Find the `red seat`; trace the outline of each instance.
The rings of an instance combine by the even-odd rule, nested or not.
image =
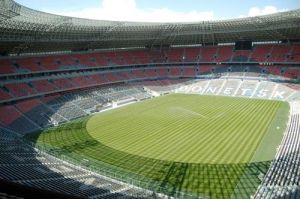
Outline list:
[[[48,92],[56,90],[56,87],[51,83],[47,80],[39,80],[31,82],[35,89],[39,92]]]
[[[42,104],[41,103],[39,100],[35,99],[32,100],[27,100],[22,102],[18,102],[16,105],[17,108],[23,113],[29,112],[30,111],[36,107]]]
[[[146,69],[145,72],[147,77],[157,77],[157,73],[155,69]]]
[[[46,70],[43,67],[38,65],[36,61],[32,58],[24,58],[20,59],[16,59],[15,62],[17,64],[21,67],[21,68],[26,69],[30,71],[36,72],[37,71],[41,71]]]
[[[132,75],[136,78],[140,78],[138,79],[142,78],[145,78],[146,76],[143,70],[132,70]]]
[[[203,47],[201,48],[200,61],[203,62],[212,62],[216,59],[215,58],[217,51],[217,47]]]
[[[199,72],[201,73],[199,74],[206,73],[210,73],[213,68],[213,66],[211,65],[201,65],[200,68]]]
[[[185,51],[185,55],[184,59],[185,58],[184,60],[187,62],[194,62],[199,60],[201,50],[199,49],[201,48],[186,48]]]
[[[12,98],[12,96],[11,96],[6,92],[4,90],[0,89],[0,100],[6,100]]]
[[[30,87],[25,83],[13,83],[11,84],[6,84],[5,87],[9,89],[11,93],[12,93],[17,97],[28,96],[38,93]]]
[[[248,61],[251,53],[251,50],[238,50],[234,52],[233,51],[232,60],[232,61],[236,61],[235,60],[240,58],[244,58],[243,60],[241,59],[241,61]]]
[[[48,57],[44,57],[38,59],[40,60],[42,66],[47,70],[58,70],[59,68],[59,64],[56,62],[54,57],[52,56]]]
[[[289,57],[288,61],[295,62],[300,62],[300,44],[294,44],[294,46],[293,46],[291,51],[290,58]]]
[[[215,61],[218,62],[227,61],[227,62],[231,61],[232,56],[233,52],[233,46],[222,46],[218,47]]]
[[[194,67],[184,67],[183,70],[183,76],[188,77],[194,77],[195,75],[195,71]]]
[[[287,56],[291,49],[291,46],[289,45],[284,44],[280,45],[274,45],[274,46],[271,53],[270,61],[275,62],[282,62],[286,61]]]
[[[254,46],[253,52],[251,58],[253,61],[262,62],[268,61],[271,59],[266,56],[270,55],[272,49],[272,45],[258,45]]]
[[[57,80],[53,80],[53,84],[58,88],[60,89],[64,89],[73,88],[74,86],[70,80],[68,79],[55,79]]]
[[[299,78],[300,76],[300,68],[298,67],[288,67],[286,71],[285,72],[284,76],[290,78],[294,78],[292,79]]]
[[[184,56],[183,50],[185,49],[181,48],[174,48],[176,49],[172,49],[166,52],[165,55],[167,58],[168,62],[182,62],[183,54]]]
[[[168,69],[164,68],[159,68],[158,67],[157,72],[160,77],[168,76]]]
[[[15,71],[15,70],[10,61],[11,60],[0,60],[0,74],[7,74],[14,73]]]
[[[181,69],[178,67],[171,67],[169,73],[170,76],[177,76],[175,77],[181,76]]]
[[[9,125],[14,121],[20,117],[21,115],[15,108],[14,106],[0,106],[0,122],[4,124],[5,125]]]
[[[116,82],[120,81],[120,78],[114,73],[109,73],[105,74],[106,77],[110,83]]]

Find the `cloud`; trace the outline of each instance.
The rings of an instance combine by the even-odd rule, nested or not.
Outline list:
[[[240,15],[236,18],[240,18],[251,17],[264,15],[273,14],[275,13],[287,11],[289,9],[278,9],[277,7],[273,6],[265,6],[265,7],[261,9],[262,8],[254,7],[250,8],[248,12],[248,15]]]
[[[87,8],[81,10],[61,11],[50,11],[51,13],[68,16],[84,18],[104,20],[127,21],[155,22],[192,22],[212,20],[214,19],[214,13],[211,11],[200,11],[180,12],[172,10],[168,8],[142,9],[138,8],[136,4],[136,0],[103,0],[101,5],[99,7]],[[50,10],[43,10],[46,11]]]
[[[98,6],[94,7],[90,7],[82,9],[64,10],[65,11],[49,10],[43,9],[43,11],[61,15],[69,16],[74,17],[94,19],[102,20],[123,21],[129,21],[152,22],[198,22],[218,19],[219,20],[225,19],[221,17],[217,19],[213,11],[199,11],[195,10],[187,12],[181,12],[172,10],[168,8],[155,8],[143,9],[139,8],[136,4],[137,0],[103,0]],[[257,7],[253,7],[249,9],[248,14],[238,16],[237,18],[240,18],[257,16],[276,13],[278,12],[287,11],[287,9],[278,9],[277,7],[269,5],[262,8]]]
[[[263,15],[272,14],[274,13],[286,11],[286,9],[278,9],[277,7],[273,6],[265,6],[265,7],[261,9],[257,7],[254,7],[250,8],[249,13],[248,11],[248,16],[250,16],[250,17]]]

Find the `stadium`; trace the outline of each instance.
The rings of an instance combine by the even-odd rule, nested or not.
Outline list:
[[[12,0],[0,0],[0,194],[0,198],[133,198],[147,198],[260,199],[300,199],[300,8],[262,16],[184,23],[107,21],[78,18],[51,14],[26,7]]]

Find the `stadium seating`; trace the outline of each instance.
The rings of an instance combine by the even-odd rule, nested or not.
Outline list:
[[[141,51],[137,51],[131,52],[132,59],[135,64],[140,64],[149,63],[156,62],[154,61],[158,58],[156,56],[152,56],[148,53],[145,51],[139,50]]]
[[[173,49],[169,51],[165,52],[165,57],[168,63],[169,62],[182,62],[183,58],[182,60],[184,54],[183,51],[183,49],[181,48],[177,48]]]
[[[9,99],[13,97],[9,94],[10,93],[5,92],[1,87],[0,90],[0,101],[3,100]]]
[[[200,48],[186,48],[185,50],[184,61],[187,62],[198,62],[200,58],[200,54],[201,50]]]
[[[161,198],[153,194],[152,192],[128,185],[106,177],[101,176],[93,172],[58,159],[52,156],[39,151],[30,145],[26,144],[16,136],[10,134],[3,129],[0,129],[0,156],[1,160],[0,167],[0,175],[2,180],[9,180],[25,186],[35,188],[43,189],[56,192],[56,193],[69,194],[65,196],[71,197],[74,195],[84,198],[147,198]],[[20,186],[19,191],[24,187]]]
[[[183,67],[183,74],[182,75],[186,77],[194,77],[195,75],[195,68],[193,67]]]
[[[164,77],[168,76],[168,70],[165,68],[158,68],[157,71],[159,77]]]
[[[157,74],[156,69],[146,69],[145,72],[145,76],[148,78],[156,78],[157,76]]]
[[[54,85],[47,80],[39,80],[35,81],[32,81],[31,84],[38,92],[42,93],[49,92],[53,91],[57,89]]]
[[[283,67],[277,66],[270,66],[265,68],[267,72],[271,73],[269,74],[277,75],[278,76],[283,75],[284,72]]]
[[[296,78],[300,77],[300,72],[299,67],[287,67],[286,72],[285,70],[284,76],[291,78]]]
[[[117,74],[118,73],[108,73],[107,75],[106,73],[106,78],[107,78],[109,82],[116,82],[120,81],[120,79]]]
[[[200,68],[199,72],[201,73],[199,74],[210,73],[211,73],[213,68],[215,67],[211,65],[202,65],[198,68]]]
[[[39,100],[35,99],[31,100],[28,100],[17,103],[16,106],[21,112],[25,113],[31,110],[40,105],[40,104]]]
[[[0,120],[1,124],[6,125],[4,126],[10,125],[10,124],[21,116],[21,113],[18,112],[14,107],[15,106],[0,106],[0,117],[1,115]],[[7,114],[8,113],[10,114]]]
[[[171,63],[180,62],[228,62],[232,61],[245,62],[300,62],[300,57],[299,44],[262,44],[258,45],[254,45],[253,50],[234,50],[234,46],[216,46],[185,48],[174,48],[167,50],[157,51],[139,50],[104,52],[78,53],[74,54],[56,55],[36,57],[31,57],[3,59],[0,60],[0,74],[24,73],[35,72],[59,70],[93,67],[99,67],[125,65],[145,64],[154,63],[163,63],[167,62]]]
[[[102,77],[98,74],[94,74],[96,75],[87,76],[91,79],[92,79],[93,83],[100,85],[106,82],[106,79]]]
[[[99,104],[107,103],[112,100],[125,101],[131,97],[141,100],[150,96],[141,88],[145,87],[160,93],[164,93],[177,88],[182,85],[188,85],[196,80],[189,83],[190,80],[182,80],[175,79],[171,80],[163,80],[139,82],[133,82],[125,86],[113,86],[81,91],[68,93],[63,95],[56,95],[18,102],[15,106],[0,106],[1,113],[9,112],[13,113],[8,118],[1,114],[0,125],[9,130],[22,134],[71,120],[92,113],[95,107]],[[66,169],[61,170],[60,164],[54,164],[52,159],[49,165],[50,171],[39,166],[21,166],[18,164],[13,164],[10,168],[0,164],[1,170],[0,175],[9,180],[16,180],[27,185],[41,187],[47,189],[51,184],[52,190],[58,191],[64,193],[78,192],[78,187],[75,182],[68,186],[64,185],[67,181],[62,178],[57,178],[57,172],[65,177],[71,176],[75,176],[76,182],[83,181],[89,177],[77,176],[77,170],[69,166],[65,167]],[[263,96],[265,98],[270,98],[275,95],[275,90],[288,92],[282,96],[286,99],[295,91],[285,86],[270,82],[259,82],[255,80],[235,80],[217,79],[204,81],[200,80],[204,89],[202,94],[214,94],[227,95],[226,88],[232,87],[233,88],[229,95],[233,96],[248,97],[259,97],[259,89],[265,89],[269,90],[268,94]],[[267,190],[272,190],[272,195],[284,192],[282,188],[272,188],[274,185],[261,185],[265,187],[272,187]],[[25,160],[29,163],[33,163],[34,159],[26,159],[27,156],[19,157],[15,156],[12,158],[21,162]],[[82,189],[79,194],[84,194],[88,195],[95,191],[97,187],[93,186],[94,189],[89,189],[84,192]],[[20,175],[13,175],[7,170],[14,171],[26,171],[26,174]],[[109,196],[112,191],[107,191],[99,190],[99,194],[103,194],[103,196]],[[48,158],[43,156],[36,157],[45,164]],[[109,190],[120,190],[120,185],[115,185]],[[0,153],[0,155],[5,161],[9,161],[8,156]],[[243,89],[249,89],[256,92],[245,93]],[[293,100],[300,100],[300,95],[296,98],[289,97]],[[180,67],[174,67],[174,71],[180,71]],[[297,182],[298,178],[292,178],[293,182]],[[35,181],[35,179],[41,179],[41,175],[43,180]],[[257,191],[257,197],[266,195],[260,195]],[[194,71],[191,66],[189,71]],[[150,73],[155,73],[153,69]],[[47,180],[52,178],[56,180]]]
[[[54,57],[52,56],[44,56],[46,57],[42,57],[38,58],[38,59],[41,64],[45,69],[45,70],[49,71],[54,70],[58,70],[59,68],[59,64],[56,62]]]
[[[169,70],[169,76],[174,77],[178,77],[182,76],[181,73],[181,68],[177,67],[171,67]]]
[[[195,85],[199,88],[185,91],[184,93],[194,93],[206,95],[219,95],[265,99],[282,100],[293,102],[300,100],[299,88],[293,84],[281,84],[269,81],[284,81],[300,77],[300,72],[296,63],[287,63],[300,61],[299,54],[299,44],[266,44],[254,46],[253,50],[234,50],[234,46],[217,46],[182,48],[172,48],[168,50],[139,50],[77,53],[58,55],[23,57],[0,60],[0,74],[3,81],[0,90],[0,130],[16,133],[22,135],[60,124],[89,115],[97,111],[102,111],[113,107],[113,102],[120,105],[150,98],[155,94],[164,94],[176,91],[180,88]],[[0,175],[9,180],[17,180],[23,184],[44,188],[49,187],[53,190],[66,193],[78,192],[82,196],[86,196],[94,191],[102,196],[119,197],[120,191],[124,186],[110,183],[110,189],[104,190],[93,184],[95,190],[89,191],[78,190],[81,182],[89,181],[89,175],[79,176],[78,171],[75,169],[70,172],[60,172],[64,177],[74,177],[75,181],[68,179],[69,186],[63,185],[67,182],[55,174],[27,165],[14,164],[0,149],[0,158],[13,166],[0,164]],[[291,131],[283,139],[285,148],[280,148],[281,155],[272,166],[256,195],[257,198],[274,197],[288,193],[299,194],[297,186],[299,172],[294,161],[299,161],[297,155],[293,155],[291,147],[294,149],[298,147],[299,132]],[[296,128],[298,124],[299,113],[297,111],[292,113],[290,128]],[[46,163],[50,165],[51,171],[58,171],[61,164],[54,161]],[[24,175],[15,175],[7,171],[28,171]],[[282,63],[260,64],[250,62],[280,62]],[[27,159],[28,163],[35,163],[33,159]],[[130,190],[123,190],[130,195]],[[108,183],[102,179],[100,183]],[[47,158],[38,156],[39,159]],[[40,178],[44,179],[35,181]]]
[[[291,62],[300,62],[300,44],[294,44],[291,48],[291,50],[288,56],[290,58],[286,59]]]
[[[131,73],[134,77],[138,79],[142,79],[146,77],[145,75],[146,75],[144,71],[142,70],[132,70],[132,73]]]
[[[0,62],[0,74],[10,74],[16,72],[16,71],[12,64],[11,65],[11,61],[8,59],[9,60],[5,60],[1,59]]]
[[[20,71],[20,69],[27,71],[25,72],[35,72],[44,70],[44,68],[40,66],[36,63],[35,62],[33,58],[25,58],[23,59],[19,59],[15,60],[15,65],[18,65]]]
[[[14,97],[28,97],[42,94],[43,93],[52,93],[60,91],[77,89],[118,82],[129,81],[136,79],[147,79],[171,77],[194,77],[196,76],[218,74],[228,76],[252,76],[273,75],[290,79],[295,79],[300,76],[300,72],[297,67],[293,67],[285,65],[279,66],[280,65],[264,66],[246,66],[240,65],[240,66],[210,65],[200,65],[196,67],[185,66],[177,67],[176,66],[167,68],[163,67],[158,67],[150,69],[143,69],[125,70],[118,72],[110,72],[94,74],[86,73],[77,73],[71,76],[70,75],[65,77],[60,75],[47,77],[47,79],[42,79],[29,81],[27,78],[25,83],[20,81],[13,83],[6,83],[0,90],[0,100],[5,100],[14,99]]]
[[[5,87],[16,97],[20,97],[30,95],[36,94],[38,92],[33,88],[31,88],[28,84],[24,83],[13,83],[9,84],[6,84]]]
[[[266,15],[215,21],[205,21],[177,23],[94,20],[45,13],[19,4],[17,0],[0,0],[0,177],[0,199],[21,198],[149,199],[300,199],[300,9],[294,9],[299,0],[287,6],[290,10]],[[228,2],[221,0],[218,16],[230,6]],[[120,4],[118,8],[128,14],[131,10]],[[131,110],[123,108],[111,110],[126,105],[132,106]],[[253,1],[250,6],[257,7],[258,1]],[[127,117],[132,114],[137,114],[138,119]],[[205,2],[196,1],[201,7]],[[238,147],[233,147],[229,144],[234,142]],[[189,18],[198,14],[193,11]],[[175,145],[168,141],[178,141]],[[179,16],[184,14],[178,9]],[[162,17],[159,9],[157,16]],[[120,15],[111,11],[111,15]],[[19,187],[16,191],[10,188]],[[144,125],[152,125],[149,129]]]
[[[176,88],[176,92],[189,93],[205,94],[212,95],[217,95],[234,96],[245,97],[263,99],[268,99],[292,101],[300,100],[300,93],[294,91],[295,86],[288,84],[288,86],[268,81],[257,81],[257,79],[251,77],[237,78],[233,76],[223,76],[225,77],[215,79],[205,80],[195,80],[188,84],[183,84],[181,88]]]
[[[217,49],[219,48],[215,47],[202,47],[201,49],[200,58],[200,62],[214,62],[216,57],[217,57]]]
[[[287,61],[287,55],[290,53],[291,47],[290,45],[283,44],[281,45],[277,45],[273,47],[271,54],[270,61],[275,62],[283,62]]]
[[[271,53],[273,45],[255,45],[253,51],[253,52],[250,59],[253,61],[262,62],[269,61],[271,56]]]
[[[222,46],[224,47],[220,47],[217,49],[215,61],[218,62],[224,62],[222,61],[230,62],[232,58],[233,50],[233,46]]]
[[[281,144],[277,152],[275,159],[272,163],[270,168],[265,176],[261,185],[255,195],[255,199],[266,198],[296,198],[300,197],[299,183],[300,181],[300,164],[299,166],[300,158],[299,154],[300,142],[300,133],[299,131],[300,119],[299,115],[300,111],[299,101],[290,103],[291,107],[291,116],[287,132],[285,134]]]
[[[251,57],[251,51],[249,50],[236,50],[235,52],[234,50],[231,61],[234,62],[248,62],[250,57]]]
[[[75,64],[76,63],[83,67],[95,67],[99,64],[96,63],[96,58],[95,60],[94,54],[77,54],[72,56],[72,58],[75,60]]]
[[[61,89],[65,89],[74,87],[74,85],[70,79],[55,79],[54,81],[53,79],[53,83],[57,88]]]

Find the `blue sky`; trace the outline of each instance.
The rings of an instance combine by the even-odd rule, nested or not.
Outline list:
[[[162,0],[84,0],[86,1],[78,0],[15,0],[21,4],[36,9],[57,14],[60,14],[77,17],[97,19],[112,20],[143,21],[161,21],[165,22],[186,21],[200,21],[224,19],[261,15],[266,14],[300,8],[300,0]]]

